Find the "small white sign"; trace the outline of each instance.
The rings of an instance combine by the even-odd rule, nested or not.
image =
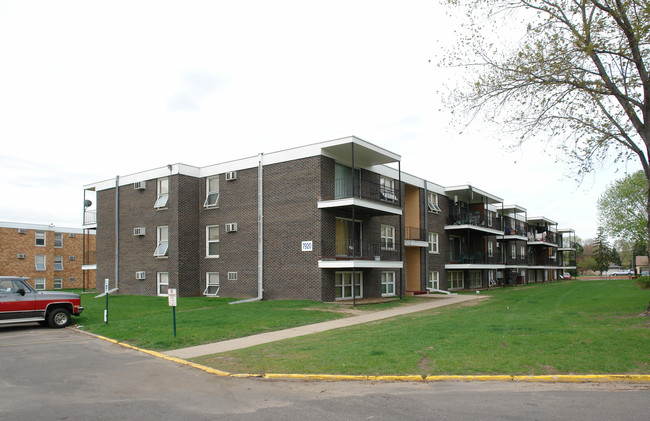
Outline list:
[[[105,280],[105,293],[108,293],[109,289],[109,280],[107,277]]]
[[[313,251],[313,242],[311,241],[302,241],[302,251]]]
[[[175,307],[176,305],[177,307],[177,294],[176,289],[170,289],[172,288],[168,289],[168,296],[169,306]]]

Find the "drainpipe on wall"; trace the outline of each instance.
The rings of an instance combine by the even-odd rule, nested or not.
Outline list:
[[[119,285],[119,174],[115,180],[115,187],[116,191],[115,200],[115,275],[115,289],[118,289]]]
[[[228,303],[230,304],[236,304],[263,300],[263,265],[264,259],[263,250],[264,252],[263,243],[263,153],[259,153],[258,176],[258,269],[257,273],[258,283],[258,293],[257,297],[233,302]]]

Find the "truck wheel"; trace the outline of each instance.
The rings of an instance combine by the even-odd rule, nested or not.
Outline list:
[[[48,324],[53,328],[61,328],[65,327],[69,324],[71,319],[70,315],[68,311],[62,308],[57,308],[50,312],[48,318]]]

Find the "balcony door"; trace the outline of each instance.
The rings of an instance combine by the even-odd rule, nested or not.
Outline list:
[[[353,196],[353,181],[354,179],[356,193],[359,195],[360,176],[360,170],[355,169],[353,178],[352,168],[339,164],[335,164],[335,199],[347,198]]]
[[[361,257],[362,244],[362,222],[357,220],[353,225],[353,221],[349,219],[337,218],[335,224],[335,231],[336,253],[336,257],[359,258]]]

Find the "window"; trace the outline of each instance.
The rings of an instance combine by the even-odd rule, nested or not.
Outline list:
[[[219,274],[218,272],[206,272],[206,288],[203,295],[210,296],[218,296],[219,290],[220,289]]]
[[[45,231],[36,231],[35,234],[35,245],[38,246],[45,246],[46,244],[46,235]]]
[[[427,202],[428,208],[430,212],[437,213],[441,212],[441,210],[439,206],[439,199],[437,194],[433,192],[428,191],[427,194]]]
[[[63,256],[54,256],[54,270],[57,271],[62,271],[63,269]]]
[[[427,286],[428,289],[439,290],[439,272],[437,271],[430,271],[428,275],[428,279]]]
[[[336,272],[335,277],[335,296],[337,300],[346,299],[352,299],[352,272]],[[357,271],[355,274],[354,290],[356,298],[362,298],[362,272]]]
[[[61,233],[54,233],[54,247],[57,248],[62,248],[63,246],[63,234]]]
[[[395,227],[388,225],[381,225],[381,250],[395,250]]]
[[[462,289],[464,285],[464,273],[461,271],[451,271],[448,273],[449,277],[449,289]]]
[[[526,256],[525,247],[526,246],[521,246],[520,251],[520,255],[523,259]]]
[[[34,279],[35,285],[35,289],[38,290],[44,290],[46,287],[46,279],[44,278],[36,278]]]
[[[492,241],[488,241],[488,257],[493,257],[493,243]]]
[[[512,259],[516,259],[517,257],[516,250],[516,246],[517,245],[513,244],[511,246],[511,253]]]
[[[207,179],[206,184],[206,199],[204,203],[204,207],[217,207],[219,202],[220,195],[219,182],[219,177],[215,176]]]
[[[157,246],[153,256],[160,257],[168,256],[168,226],[161,226],[157,228]]]
[[[488,282],[490,287],[496,285],[495,276],[495,270],[488,270]]]
[[[390,271],[388,272],[382,272],[381,274],[382,296],[395,296],[395,272]]]
[[[482,285],[482,272],[480,271],[470,271],[470,287],[473,288],[480,288]]]
[[[430,254],[437,254],[439,253],[438,240],[438,233],[430,233],[428,234],[429,238],[428,244],[429,243],[428,249]]]
[[[493,223],[493,217],[492,212],[488,211],[487,212],[487,222],[489,227],[491,227]]]
[[[168,296],[169,278],[168,272],[158,272],[157,275],[157,295],[160,296]]]
[[[157,199],[154,206],[156,208],[165,208],[167,205],[169,194],[169,178],[157,179]]]
[[[393,202],[397,202],[397,196],[395,190],[395,180],[384,176],[380,176],[380,186],[381,198],[386,201]]]
[[[54,278],[53,288],[56,289],[62,289],[62,278]]]
[[[206,257],[219,257],[219,241],[220,243],[219,234],[219,225],[212,226],[206,226]]]
[[[46,269],[46,256],[44,255],[36,255],[35,258],[35,270],[40,271],[45,271]]]

